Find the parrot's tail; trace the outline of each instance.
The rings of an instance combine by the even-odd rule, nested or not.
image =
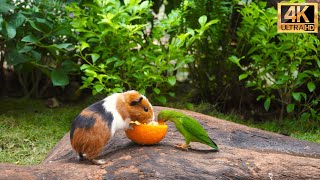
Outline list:
[[[213,148],[214,150],[218,150],[218,147],[216,143],[211,139],[210,138],[211,142],[210,144],[209,142],[209,146]]]

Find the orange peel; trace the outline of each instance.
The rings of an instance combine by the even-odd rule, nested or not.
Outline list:
[[[132,127],[131,129],[127,129],[125,132],[128,138],[134,142],[138,144],[145,145],[150,145],[159,143],[165,136],[167,132],[168,126],[162,122],[156,122],[154,121],[148,124],[142,124],[134,122],[131,123]]]

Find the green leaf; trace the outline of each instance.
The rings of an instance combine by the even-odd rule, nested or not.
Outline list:
[[[15,37],[16,35],[17,28],[22,25],[25,19],[25,15],[24,17],[20,12],[16,14],[13,16],[9,16],[11,17],[7,20],[10,22],[6,23],[6,30],[8,38],[11,39]],[[0,24],[1,28],[2,26],[2,21]],[[1,18],[3,22],[2,15],[1,17]],[[1,10],[1,5],[0,8]]]
[[[94,71],[89,69],[85,69],[85,74],[88,76],[97,77],[97,73]]]
[[[117,87],[118,88],[113,88],[112,91],[114,93],[120,93],[124,91],[123,88]]]
[[[145,89],[140,89],[138,92],[141,94],[145,95],[146,91],[145,93]]]
[[[7,34],[9,39],[11,39],[15,37],[16,33],[16,28],[12,25],[8,23],[6,27]]]
[[[91,54],[90,54],[92,59],[93,65],[95,63],[100,56],[99,54],[93,53]]]
[[[192,36],[196,35],[195,34],[195,31],[193,29],[189,28],[187,28],[187,33],[191,35]]]
[[[155,99],[163,105],[165,105],[167,101],[166,97],[164,96],[160,96]]]
[[[2,15],[0,13],[0,32],[2,29],[2,24],[4,20],[3,19]]]
[[[79,65],[76,63],[70,60],[66,60],[62,62],[61,65],[61,66],[65,72],[75,72],[79,71]]]
[[[130,5],[130,0],[124,0],[124,4],[127,6],[129,3]]]
[[[5,14],[9,12],[10,10],[14,10],[16,7],[13,5],[9,4],[4,0],[0,0],[0,13],[4,13]]]
[[[106,66],[107,65],[115,61],[118,61],[119,59],[115,57],[112,57],[108,59],[105,61]]]
[[[288,104],[286,109],[288,113],[294,112],[293,111],[295,107],[295,104],[289,103],[291,104]]]
[[[51,22],[50,22],[46,19],[40,18],[36,18],[36,22],[38,22],[40,26],[44,27],[45,24],[46,28],[51,29],[53,28],[53,26]]]
[[[320,60],[317,60],[317,64],[320,69]]]
[[[309,119],[311,115],[310,113],[305,112],[301,115],[300,119],[301,117],[301,120],[305,121]]]
[[[9,24],[10,24],[14,27],[17,28],[21,26],[24,22],[26,18],[23,14],[19,12],[20,13],[18,13],[15,15],[13,17],[10,21]]]
[[[248,76],[248,74],[247,73],[243,73],[245,74],[241,74],[239,77],[239,80],[242,80],[247,78]]]
[[[122,60],[118,60],[114,65],[114,68],[118,67],[124,64],[126,62]]]
[[[73,34],[71,30],[71,28],[59,27],[57,30],[52,33],[53,36],[66,35],[70,37],[74,36],[71,34]]]
[[[207,21],[207,17],[208,16],[205,15],[201,16],[198,20],[199,24],[202,26],[204,26]]]
[[[105,87],[101,84],[95,84],[93,87],[95,88],[96,92],[101,92],[104,88]]]
[[[160,94],[161,90],[157,88],[154,88],[153,90],[156,94]]]
[[[30,51],[31,53],[32,58],[33,57],[36,62],[39,62],[41,59],[41,53],[37,51],[32,50]]]
[[[82,41],[81,43],[80,50],[81,51],[82,51],[87,48],[91,46],[87,43]]]
[[[231,62],[232,62],[236,64],[237,66],[241,68],[240,61],[242,59],[237,57],[233,55],[228,58]]]
[[[267,3],[268,2],[258,2],[259,7],[263,8],[266,7]]]
[[[149,1],[144,1],[140,4],[140,8],[143,9],[148,8],[149,4]]]
[[[311,113],[312,117],[315,117],[317,113],[313,108],[309,108],[309,110]]]
[[[307,86],[310,92],[313,92],[315,90],[316,86],[313,82],[308,82]]]
[[[262,31],[266,33],[267,32],[264,24],[262,24],[257,27]]]
[[[304,99],[305,100],[307,100],[307,96],[306,93],[302,93],[304,92],[300,93],[301,95]]]
[[[70,43],[64,43],[60,44],[56,44],[50,45],[59,49],[66,49],[71,46],[73,45]]]
[[[35,18],[35,20],[33,19],[28,19],[27,21],[31,26],[34,29],[40,32],[47,34],[47,33],[51,33],[53,28],[53,27],[52,23],[44,19],[40,18]]]
[[[24,46],[23,48],[19,49],[18,53],[19,52],[20,53],[24,53],[28,52],[34,48],[31,46]]]
[[[69,84],[69,78],[67,74],[61,69],[54,69],[51,73],[51,80],[54,86],[65,86]]]
[[[270,107],[271,102],[271,98],[269,97],[265,100],[264,104],[264,108],[268,111]]]
[[[91,66],[87,64],[83,64],[80,68],[80,70],[84,70],[90,68]]]
[[[293,92],[292,95],[295,100],[299,102],[301,101],[301,94],[298,92]]]
[[[38,41],[38,39],[32,35],[27,35],[29,36],[25,36],[25,37],[20,40],[24,42],[37,43]]]
[[[32,26],[30,27],[34,27],[32,28],[40,32],[43,32],[43,30],[38,27],[34,21],[30,20],[26,21],[30,23],[29,24]]]
[[[205,24],[205,29],[209,28],[210,26],[217,23],[218,22],[220,21],[217,19],[213,19],[215,20],[212,20]]]
[[[92,83],[92,82],[94,79],[94,77],[90,77],[86,78],[87,77],[82,77],[83,83],[83,85],[79,88],[82,89],[89,87]]]
[[[260,101],[261,99],[265,97],[265,95],[259,95],[256,99],[256,101]]]
[[[168,83],[172,86],[174,86],[176,83],[176,78],[174,76],[170,76],[168,79]]]
[[[18,50],[14,49],[10,51],[8,51],[10,52],[6,54],[6,62],[10,65],[16,65],[21,64],[26,62],[31,61],[31,60],[32,59],[24,54],[18,52]]]

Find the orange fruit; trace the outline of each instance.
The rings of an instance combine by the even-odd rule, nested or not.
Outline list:
[[[162,123],[157,123],[159,124],[148,124],[134,125],[132,129],[129,129],[125,131],[126,134],[129,139],[138,144],[145,145],[150,145],[159,143],[165,136],[167,132],[168,127],[166,124]]]

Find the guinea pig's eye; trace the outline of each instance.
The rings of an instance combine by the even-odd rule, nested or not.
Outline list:
[[[143,108],[145,112],[148,112],[148,108],[146,107]]]

